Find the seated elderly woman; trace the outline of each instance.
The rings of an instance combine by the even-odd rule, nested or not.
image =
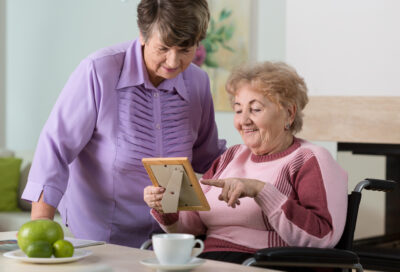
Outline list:
[[[259,249],[280,246],[334,247],[341,237],[345,225],[347,204],[347,174],[324,148],[294,136],[303,127],[302,111],[308,101],[306,84],[294,69],[283,63],[264,62],[256,65],[239,68],[231,74],[226,86],[227,92],[231,95],[234,112],[234,125],[242,137],[244,144],[231,147],[215,161],[210,169],[204,175],[201,181],[204,192],[212,210],[206,212],[182,211],[176,214],[163,214],[160,201],[163,196],[164,188],[149,186],[144,189],[144,200],[152,208],[151,213],[165,231],[206,235],[204,252],[199,257],[240,263]]]

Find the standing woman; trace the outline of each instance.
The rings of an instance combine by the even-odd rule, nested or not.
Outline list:
[[[47,218],[52,219],[57,207],[66,225],[76,238],[103,240],[111,243],[137,247],[154,233],[161,231],[158,223],[153,220],[143,199],[143,190],[150,182],[141,162],[142,157],[189,157],[195,171],[202,173],[208,169],[213,160],[225,151],[225,142],[218,139],[208,75],[192,63],[199,42],[205,37],[210,15],[206,0],[142,0],[137,8],[140,37],[136,40],[97,51],[82,61],[70,77],[59,97],[41,133],[27,185],[22,198],[32,202],[32,219]]]

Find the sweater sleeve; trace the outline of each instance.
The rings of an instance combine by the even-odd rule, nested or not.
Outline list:
[[[198,212],[192,211],[181,211],[177,213],[168,214],[164,214],[160,213],[153,209],[152,208],[151,213],[153,217],[159,224],[164,231],[168,233],[189,233],[195,235],[195,236],[205,234],[207,229],[203,223],[200,217]]]
[[[266,183],[263,190],[259,193],[255,200],[263,210],[270,224],[283,240],[290,246],[327,247],[334,247],[341,235],[333,235],[335,231],[341,232],[343,228],[333,228],[333,219],[328,208],[327,194],[334,194],[334,192],[326,191],[322,174],[317,159],[313,156],[304,163],[297,172],[290,177],[294,190],[288,197],[284,194],[276,187],[270,183]],[[341,197],[337,198],[338,203],[343,200]],[[340,224],[344,225],[344,222]]]

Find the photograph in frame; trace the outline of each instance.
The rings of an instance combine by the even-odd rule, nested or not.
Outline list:
[[[193,211],[209,211],[210,207],[188,158],[184,157],[173,157],[171,158],[143,158],[142,162],[154,186],[166,188],[162,201],[163,211],[167,213],[175,212],[180,210]]]

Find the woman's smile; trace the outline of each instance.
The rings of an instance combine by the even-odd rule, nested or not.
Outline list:
[[[251,128],[245,128],[247,129],[243,129],[243,132],[247,134],[252,133],[258,131],[258,129],[254,128],[249,129]]]

